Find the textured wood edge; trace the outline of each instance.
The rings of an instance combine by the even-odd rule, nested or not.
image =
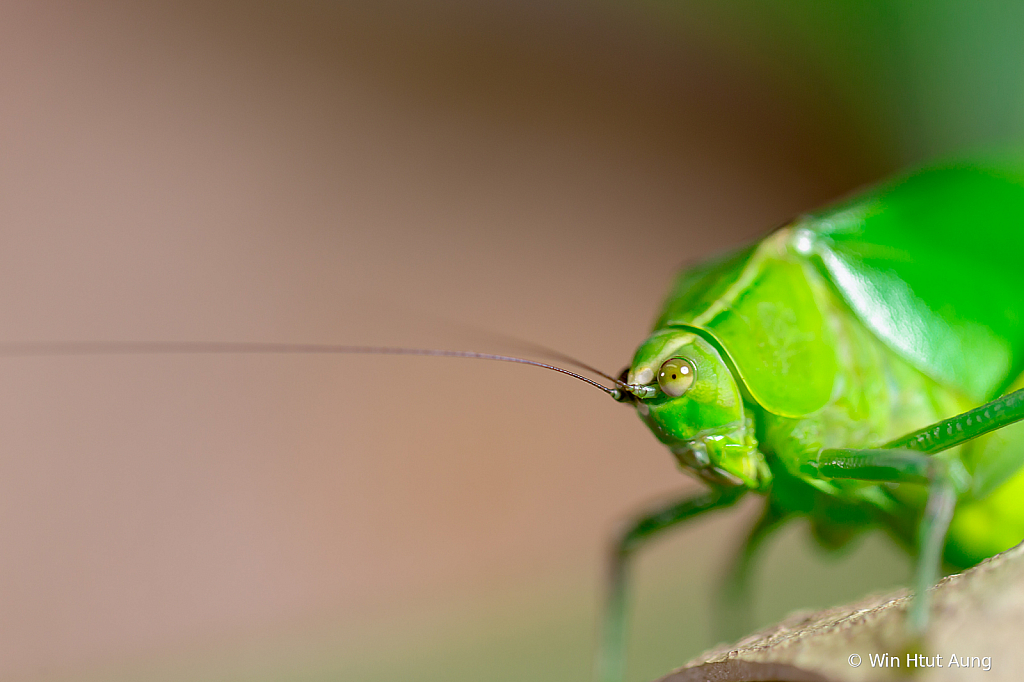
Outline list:
[[[947,577],[932,589],[931,625],[923,643],[909,640],[904,623],[910,598],[906,590],[866,598],[852,604],[812,613],[797,613],[734,644],[715,647],[657,682],[690,682],[698,680],[734,681],[847,682],[905,679],[910,671],[919,682],[977,677],[991,682],[1024,678],[1024,583],[1024,543],[963,573]],[[951,667],[951,656],[958,657]]]
[[[816,673],[800,669],[793,666],[779,663],[760,663],[736,659],[718,661],[681,669],[663,678],[661,682],[728,682],[732,680],[746,680],[752,682],[828,682],[828,679]]]

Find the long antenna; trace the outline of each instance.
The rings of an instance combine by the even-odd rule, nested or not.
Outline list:
[[[0,343],[0,357],[37,357],[111,355],[235,354],[339,354],[404,355],[466,358],[507,362],[534,366],[568,375],[600,389],[617,400],[621,400],[622,394],[618,388],[609,388],[589,378],[560,367],[518,357],[469,351],[409,348],[401,347],[282,343],[236,342],[14,342]]]
[[[621,388],[626,388],[629,386],[625,382],[571,356],[543,345],[516,340],[526,348],[540,354],[546,355],[552,358],[572,365],[593,373],[612,382],[617,386]]]
[[[522,339],[508,334],[479,329],[468,325],[460,324],[465,329],[477,335],[483,334],[488,338],[512,345],[518,351],[527,352],[574,366],[606,379],[620,388],[628,389],[628,384],[619,379],[573,357],[544,345]]]

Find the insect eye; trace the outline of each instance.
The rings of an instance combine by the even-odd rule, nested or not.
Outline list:
[[[684,394],[693,384],[695,370],[693,365],[689,360],[682,358],[671,358],[662,364],[657,378],[659,386],[664,393],[672,397],[678,397]]]

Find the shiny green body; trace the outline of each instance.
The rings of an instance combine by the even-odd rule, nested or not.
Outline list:
[[[821,211],[803,216],[751,247],[680,274],[650,337],[638,348],[626,382],[649,390],[635,401],[642,419],[675,454],[682,466],[715,488],[739,486],[764,493],[779,511],[809,516],[817,539],[827,546],[839,546],[863,528],[881,525],[913,550],[927,495],[923,484],[833,479],[816,475],[816,458],[823,448],[878,448],[897,437],[979,405],[1024,384],[1024,276],[1024,168],[995,164],[938,166],[903,177]],[[1024,540],[1024,423],[1018,423],[941,453],[956,483],[957,507],[945,541],[945,559],[955,566],[968,566]],[[691,358],[697,379],[685,396],[673,398],[649,387],[663,361],[676,356]]]

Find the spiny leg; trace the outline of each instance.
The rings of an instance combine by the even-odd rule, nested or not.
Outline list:
[[[629,561],[633,553],[645,543],[666,530],[706,512],[727,507],[740,498],[745,488],[715,489],[652,509],[636,518],[614,544],[609,564],[609,575],[602,634],[598,655],[596,674],[599,682],[619,682],[624,678],[626,637],[625,626]]]
[[[749,583],[751,569],[756,554],[770,535],[785,522],[789,515],[772,503],[770,497],[766,502],[762,515],[753,526],[733,559],[729,570],[719,586],[714,631],[717,638],[721,641],[730,641],[746,633],[750,627],[751,616]]]
[[[961,444],[990,432],[998,430],[1024,419],[1024,389],[1020,389],[969,411],[949,418],[923,428],[887,443],[881,448],[888,449],[905,449],[934,454]]]
[[[957,477],[945,461],[914,451],[899,449],[854,450],[846,449],[823,449],[818,456],[818,473],[825,478],[901,483],[922,483],[928,485],[928,497],[925,511],[919,525],[918,536],[919,554],[915,574],[915,595],[910,607],[909,622],[912,633],[919,636],[926,629],[928,617],[928,590],[938,581],[940,564],[945,538],[957,499]]]

